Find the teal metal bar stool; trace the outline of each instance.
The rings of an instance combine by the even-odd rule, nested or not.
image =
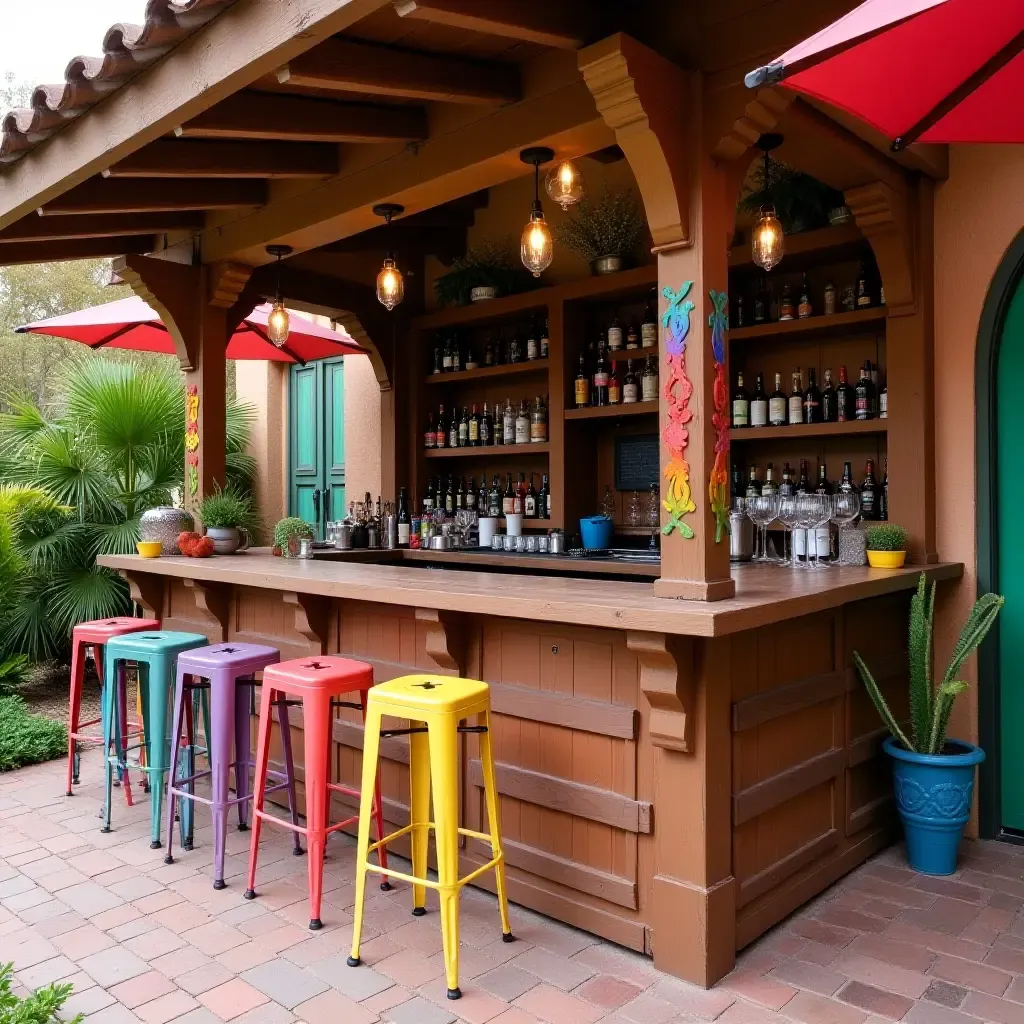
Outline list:
[[[119,681],[127,662],[135,662],[138,667],[144,733],[145,771],[151,785],[151,848],[161,847],[161,816],[166,774],[169,767],[170,714],[169,705],[175,682],[178,654],[210,643],[204,634],[159,630],[148,630],[113,638],[106,644],[104,654],[104,677],[113,682],[112,695],[121,692]],[[106,751],[105,780],[104,832],[110,832],[111,798],[114,772],[126,766],[127,747],[119,729],[120,716],[116,699],[112,699],[105,711],[108,716],[109,735],[114,737],[114,752]]]

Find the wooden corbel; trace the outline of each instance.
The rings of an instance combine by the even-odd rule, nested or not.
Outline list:
[[[253,272],[253,268],[245,264],[222,262],[210,266],[208,274],[208,287],[209,305],[220,308],[229,309],[234,305],[246,287]]]
[[[665,634],[629,631],[627,635],[627,648],[637,654],[640,664],[640,688],[651,706],[650,725],[651,740],[656,746],[684,753],[694,753],[694,746],[696,690],[693,643],[692,638],[671,636]]]
[[[140,606],[146,616],[159,620],[163,618],[165,586],[163,577],[153,575],[146,573],[135,574],[121,569],[119,573],[129,586],[131,600]]]
[[[886,304],[891,315],[906,315],[914,312],[913,235],[914,226],[907,193],[881,180],[846,190],[844,196],[856,223],[870,243],[876,258],[885,291]]]
[[[212,643],[223,643],[228,637],[230,600],[230,588],[224,584],[185,578],[182,583],[191,590],[197,610]]]
[[[285,605],[294,607],[294,629],[306,639],[310,647],[310,655],[323,655],[328,653],[331,599],[323,596],[289,592],[285,592],[282,596]]]
[[[416,608],[415,613],[416,620],[426,626],[426,652],[441,672],[457,675],[461,674],[465,657],[465,642],[462,616],[429,608]]]
[[[727,162],[738,160],[748,154],[762,135],[776,130],[782,116],[793,101],[793,95],[772,87],[765,87],[758,90],[745,106],[741,115],[734,120],[729,128],[713,147],[712,154],[716,160]]]

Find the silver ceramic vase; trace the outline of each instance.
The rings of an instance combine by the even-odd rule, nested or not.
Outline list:
[[[145,541],[161,541],[163,555],[181,555],[177,542],[178,535],[184,531],[195,531],[195,522],[193,516],[185,509],[167,506],[161,506],[147,510],[140,518],[140,540]]]

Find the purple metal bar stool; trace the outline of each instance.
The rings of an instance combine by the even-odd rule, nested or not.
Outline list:
[[[177,799],[191,800],[211,806],[214,838],[214,889],[224,889],[224,861],[229,807],[237,806],[239,832],[248,828],[248,806],[252,793],[248,770],[255,765],[251,758],[250,706],[253,689],[257,684],[254,674],[280,661],[279,651],[271,647],[245,643],[229,642],[190,650],[178,656],[172,731],[167,813],[168,841],[165,863],[172,864],[173,824]],[[210,735],[207,739],[209,770],[178,778],[179,744],[184,717],[193,704],[190,698],[193,691],[208,687],[210,691]],[[266,792],[287,789],[291,821],[297,825],[297,807],[287,705],[283,701],[278,703],[279,720],[285,773],[272,773],[280,782]],[[211,779],[211,798],[207,799],[194,793],[195,781],[208,775]],[[229,794],[229,778],[232,767],[235,771],[237,796],[232,799]],[[187,733],[190,744],[193,740],[194,725],[189,721]],[[294,851],[296,855],[303,853],[296,832]]]

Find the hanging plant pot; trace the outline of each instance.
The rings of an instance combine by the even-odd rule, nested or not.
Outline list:
[[[623,256],[617,255],[605,255],[592,260],[590,264],[592,273],[596,276],[601,276],[621,272],[625,267],[625,260]]]
[[[477,286],[470,289],[470,301],[474,303],[495,298],[498,294],[498,289],[494,286]]]

